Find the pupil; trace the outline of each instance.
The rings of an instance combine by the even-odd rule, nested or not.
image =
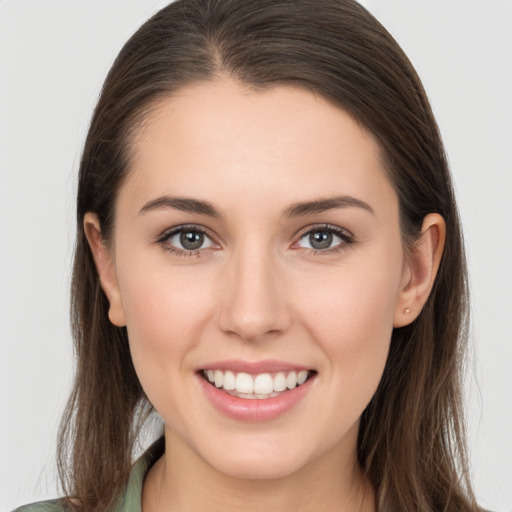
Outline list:
[[[327,232],[323,231],[322,232],[318,231],[320,232],[315,232],[310,234],[310,242],[311,246],[315,249],[325,249],[330,247],[332,243],[332,239],[333,237],[332,233]]]
[[[181,233],[180,237],[180,241],[183,247],[188,250],[194,250],[199,249],[202,245],[204,240],[204,236],[202,233],[191,231]]]

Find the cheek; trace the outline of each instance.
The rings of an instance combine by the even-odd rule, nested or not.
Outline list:
[[[394,311],[398,295],[399,279],[399,273],[384,272],[363,270],[349,267],[340,271],[334,271],[322,281],[316,280],[310,284],[319,290],[315,293],[301,293],[300,306],[303,312],[302,317],[313,332],[319,332],[318,339],[323,340],[329,345],[338,346],[345,341],[348,349],[351,345],[355,349],[374,343],[379,337],[378,333],[390,334],[393,324]]]
[[[185,273],[173,271],[170,267],[164,267],[133,260],[128,272],[120,272],[120,286],[127,323],[127,329],[132,357],[137,373],[146,392],[150,395],[148,385],[158,390],[157,382],[162,389],[166,389],[170,380],[178,379],[185,364],[187,355],[192,352],[209,317],[210,300],[208,283],[198,277],[193,278]],[[198,287],[198,281],[203,283]]]
[[[184,419],[197,413],[190,404],[194,403],[190,387],[184,385],[192,367],[191,361],[209,317],[209,289],[207,283],[199,288],[197,280],[184,277],[176,272],[166,271],[159,267],[149,265],[145,268],[143,273],[133,272],[123,283],[124,287],[122,291],[127,322],[127,327],[131,356],[137,375],[147,397],[166,423],[186,438],[189,427]],[[145,277],[137,279],[136,274]]]
[[[348,267],[327,277],[324,282],[316,282],[316,286],[321,286],[322,292],[301,295],[301,316],[307,329],[326,356],[333,385],[333,393],[338,395],[340,389],[344,390],[343,399],[351,402],[351,407],[364,408],[373,395],[379,383],[386,363],[392,332],[395,307],[400,283],[401,270],[396,264],[389,267]]]

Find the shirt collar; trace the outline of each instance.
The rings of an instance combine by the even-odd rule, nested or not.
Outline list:
[[[161,437],[150,446],[146,451],[135,463],[132,468],[127,486],[123,495],[120,499],[116,508],[116,512],[141,512],[141,505],[143,484],[147,473],[152,466],[161,456],[164,452],[165,444],[164,437]]]

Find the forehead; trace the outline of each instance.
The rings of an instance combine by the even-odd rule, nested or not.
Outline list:
[[[132,146],[129,174],[125,186],[139,205],[157,195],[167,194],[189,196],[228,203],[244,192],[246,205],[275,200],[294,202],[314,197],[354,193],[364,200],[376,195],[396,202],[396,197],[384,171],[379,145],[374,138],[348,114],[320,97],[299,88],[280,86],[260,91],[250,90],[231,80],[220,80],[188,86],[160,102],[147,117]]]

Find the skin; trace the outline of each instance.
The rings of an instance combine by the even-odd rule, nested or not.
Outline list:
[[[359,418],[378,386],[386,361],[392,329],[412,322],[428,297],[442,253],[445,234],[444,220],[436,214],[426,216],[419,241],[405,254],[399,226],[397,194],[385,175],[377,142],[346,113],[309,92],[289,87],[278,87],[261,92],[250,91],[227,77],[216,81],[189,86],[163,101],[150,115],[134,142],[128,176],[118,195],[113,239],[104,244],[96,215],[87,213],[84,224],[104,290],[110,302],[110,319],[117,326],[127,325],[133,362],[146,394],[165,422],[166,452],[150,471],[144,485],[143,510],[300,510],[375,510],[375,495],[355,460]],[[268,422],[245,422],[224,416],[213,407],[198,384],[197,369],[227,358],[253,361],[276,359],[306,366],[318,372],[307,394],[290,411]],[[209,201],[221,214],[220,218],[165,206],[143,208],[163,195]],[[179,236],[164,238],[170,229],[182,225],[192,225],[210,234],[199,251],[179,255],[169,249],[179,250]],[[291,217],[282,214],[294,204],[350,195],[370,208],[352,204]],[[311,250],[308,233],[315,229],[325,234],[325,224],[343,229],[343,236],[334,237],[330,249]]]

